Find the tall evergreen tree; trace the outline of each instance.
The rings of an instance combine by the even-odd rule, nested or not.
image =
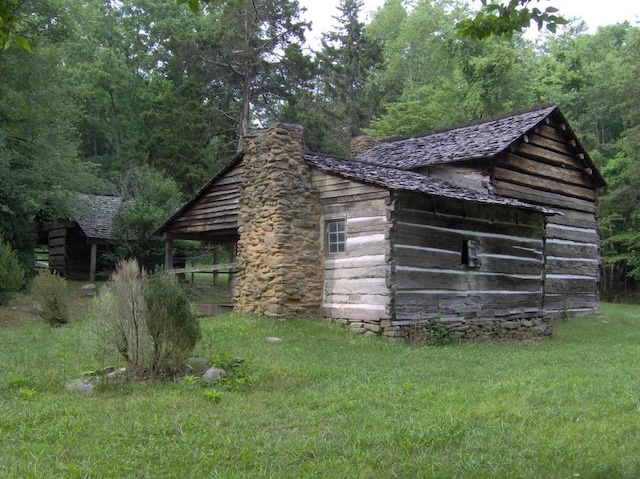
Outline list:
[[[308,25],[300,20],[300,8],[297,0],[246,0],[242,2],[227,2],[222,4],[212,3],[206,11],[214,25],[214,33],[208,45],[210,56],[208,61],[211,69],[211,80],[222,81],[235,92],[238,127],[238,134],[241,136],[247,133],[251,124],[270,117],[284,99],[295,80],[289,67],[295,63],[294,57],[299,55],[300,50],[293,46],[303,44],[305,30]]]
[[[335,133],[347,145],[350,138],[360,135],[362,128],[368,124],[373,108],[365,101],[364,86],[372,70],[382,64],[382,50],[379,43],[365,35],[365,24],[358,19],[364,4],[362,0],[341,0],[338,6],[339,15],[333,18],[339,23],[336,30],[323,34],[322,48],[317,57],[320,74],[320,93],[327,105],[326,111],[335,126]]]

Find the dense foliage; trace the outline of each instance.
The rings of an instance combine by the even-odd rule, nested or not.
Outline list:
[[[605,261],[603,284],[609,293],[632,292],[640,279],[640,213],[638,197],[640,129],[640,28],[626,23],[604,27],[592,34],[576,21],[563,27],[554,10],[541,2],[515,0],[493,4],[488,1],[480,19],[462,0],[386,0],[367,25],[362,20],[362,0],[341,0],[332,30],[325,32],[315,52],[303,44],[308,27],[297,0],[133,0],[122,3],[108,0],[28,0],[15,12],[19,21],[8,34],[24,36],[33,50],[29,54],[12,40],[0,55],[0,231],[30,271],[38,225],[63,214],[75,192],[111,194],[118,192],[136,200],[135,207],[119,218],[120,235],[137,238],[136,252],[121,250],[120,256],[136,256],[148,266],[156,262],[157,253],[144,259],[153,231],[178,201],[192,194],[227,163],[237,149],[239,136],[252,126],[264,126],[276,120],[303,124],[309,149],[348,156],[350,138],[363,132],[380,137],[410,134],[547,102],[557,103],[609,183],[601,198],[601,223]],[[519,33],[527,18],[561,32],[529,41]],[[142,170],[149,183],[166,186],[143,194],[126,192],[126,180]],[[512,35],[459,34],[474,25],[488,33],[511,31]]]
[[[25,280],[25,275],[24,270],[19,262],[16,254],[7,242],[6,243],[0,235],[0,305],[11,298],[18,290],[23,287]]]
[[[176,182],[151,167],[142,165],[130,167],[124,172],[117,185],[122,204],[113,220],[112,233],[115,248],[112,259],[114,264],[121,258],[135,258],[141,266],[150,270],[156,266],[163,263],[164,253],[164,241],[160,236],[155,235],[155,231],[179,206],[181,199],[180,191]]]
[[[69,319],[68,293],[66,280],[57,274],[53,273],[48,270],[44,270],[35,277],[30,287],[30,291],[39,308],[39,313],[43,320],[52,326],[57,326],[68,323]]]
[[[200,328],[199,323],[192,310],[186,292],[175,276],[161,271],[150,275],[140,266],[136,259],[121,261],[110,281],[105,285],[95,303],[94,314],[96,322],[97,344],[103,349],[102,354],[117,353],[125,360],[129,374],[135,377],[154,378],[175,374],[189,356],[200,338]]]

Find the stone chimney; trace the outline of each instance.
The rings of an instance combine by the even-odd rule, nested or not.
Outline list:
[[[379,144],[381,141],[371,136],[362,135],[351,139],[350,146],[350,158],[355,158],[359,155],[371,149]]]
[[[320,233],[321,207],[317,193],[311,181],[311,172],[304,160],[303,130],[300,126],[280,123],[267,130],[246,135],[242,140],[243,162],[243,175],[240,189],[237,256],[238,269],[234,291],[236,310],[258,313],[276,317],[319,317],[321,313],[323,278],[323,257]]]

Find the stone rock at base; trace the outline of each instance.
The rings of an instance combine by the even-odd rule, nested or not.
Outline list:
[[[550,330],[552,329],[550,324],[548,323],[544,323],[534,327],[533,329],[537,334],[542,335],[551,335],[552,331]]]
[[[278,337],[267,337],[264,339],[268,342],[273,343],[279,343],[283,341],[283,339]]]
[[[105,375],[107,379],[112,381],[125,378],[126,376],[126,372],[127,372],[126,368],[122,367],[110,372]]]
[[[219,380],[227,375],[226,371],[219,368],[214,367],[207,369],[205,373],[201,377],[202,381],[209,383]]]
[[[244,358],[238,357],[236,357],[231,360],[230,365],[232,368],[237,366],[245,361]]]
[[[72,380],[66,381],[64,387],[68,392],[84,394],[89,394],[93,393],[95,389],[95,385],[92,381],[88,381],[80,379],[76,379]]]
[[[85,296],[95,296],[97,292],[97,289],[95,284],[85,284],[87,285],[83,285],[80,289],[80,292]]]
[[[201,375],[207,371],[211,366],[211,362],[205,358],[196,356],[188,359],[185,364],[186,366],[187,374]]]

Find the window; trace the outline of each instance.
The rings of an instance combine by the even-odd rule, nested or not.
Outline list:
[[[478,244],[477,241],[471,240],[462,240],[461,257],[461,264],[467,266],[471,268],[477,268],[479,265],[477,251]]]
[[[345,220],[340,220],[338,221],[328,221],[326,224],[326,232],[327,236],[326,241],[326,245],[328,253],[340,253],[345,252],[346,239],[345,226]]]

